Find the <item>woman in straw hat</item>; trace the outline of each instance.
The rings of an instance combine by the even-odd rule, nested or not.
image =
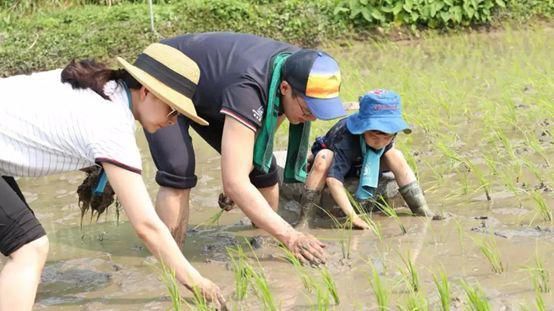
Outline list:
[[[146,49],[134,67],[119,59],[127,70],[111,70],[93,61],[73,61],[63,69],[0,79],[0,176],[0,251],[8,258],[0,275],[0,310],[31,310],[43,267],[46,260],[49,246],[45,231],[25,200],[13,176],[42,176],[94,166],[101,166],[136,232],[153,254],[175,271],[177,279],[189,289],[197,286],[207,298],[219,304],[224,302],[220,290],[215,284],[200,275],[182,254],[168,229],[156,214],[141,176],[141,158],[135,140],[135,120],[139,121],[147,132],[153,133],[159,129],[175,123],[180,112],[195,120],[190,98],[200,77],[199,68],[186,56],[165,45],[155,44]]]

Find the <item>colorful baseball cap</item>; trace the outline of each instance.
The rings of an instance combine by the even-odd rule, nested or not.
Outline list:
[[[351,115],[347,119],[347,129],[353,134],[361,134],[367,131],[375,130],[390,134],[394,134],[402,131],[408,135],[412,131],[402,117],[400,96],[394,92],[389,90],[377,89],[368,92],[359,98],[359,112]]]
[[[303,97],[314,116],[319,119],[328,120],[344,116],[346,112],[339,97],[339,93],[341,81],[341,76],[339,67],[336,61],[329,55],[321,51],[306,49],[302,49],[288,57],[283,66],[283,79],[289,83],[294,89],[303,93]]]

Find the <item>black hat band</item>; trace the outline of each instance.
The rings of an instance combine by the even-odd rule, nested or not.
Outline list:
[[[142,53],[137,58],[134,64],[137,67],[143,70],[169,87],[183,95],[191,99],[192,99],[196,89],[196,84],[183,75],[177,73],[165,65],[150,56],[146,54]]]

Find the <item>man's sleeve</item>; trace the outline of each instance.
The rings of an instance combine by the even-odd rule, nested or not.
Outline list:
[[[244,81],[228,86],[224,91],[222,97],[222,107],[220,111],[221,113],[232,117],[255,132],[261,127],[264,110],[262,91],[255,83],[248,81]]]

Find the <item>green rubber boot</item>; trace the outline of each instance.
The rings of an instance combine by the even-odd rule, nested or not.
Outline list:
[[[417,181],[413,182],[399,188],[399,192],[414,215],[419,216],[434,217],[435,215],[428,206],[422,191]]]

